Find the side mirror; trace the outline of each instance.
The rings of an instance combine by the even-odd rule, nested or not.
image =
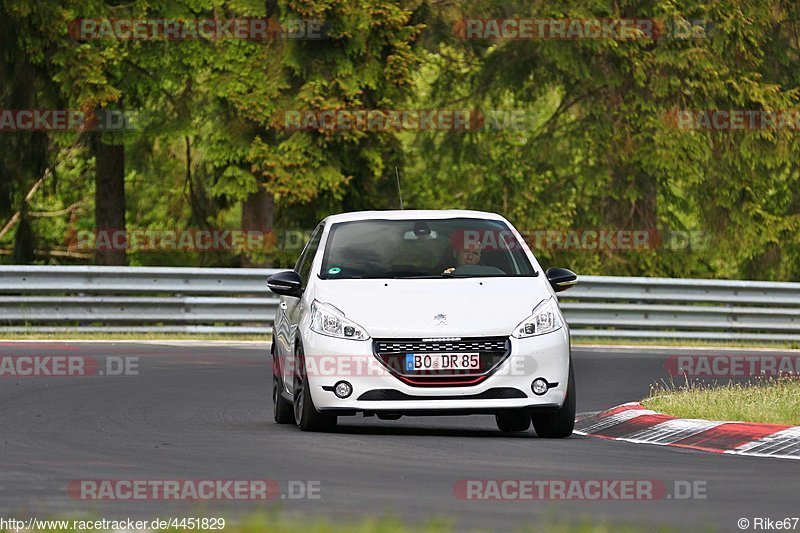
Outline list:
[[[295,297],[300,297],[302,294],[302,290],[301,286],[302,282],[299,274],[292,270],[288,271],[280,272],[269,277],[267,281],[267,284],[270,290],[276,294]]]
[[[546,271],[547,280],[548,279],[555,292],[562,292],[577,284],[577,275],[570,270],[562,268],[551,268]]]

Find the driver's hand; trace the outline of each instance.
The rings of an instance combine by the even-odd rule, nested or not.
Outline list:
[[[442,274],[451,274],[455,269],[455,267],[451,267],[444,270]]]

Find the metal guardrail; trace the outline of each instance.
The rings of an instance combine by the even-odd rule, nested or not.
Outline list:
[[[270,333],[279,299],[266,288],[266,278],[278,270],[123,267],[52,267],[0,266],[0,332],[91,332],[261,334]],[[651,338],[800,341],[800,283],[594,276],[581,276],[576,287],[560,295],[561,305],[574,337]]]
[[[579,278],[579,284],[561,297],[561,306],[574,337],[582,337],[704,339],[709,340],[751,340],[800,341],[800,283],[749,281],[629,277],[585,276]]]
[[[193,268],[69,266],[58,267],[20,266],[0,266],[0,332],[103,332],[217,334],[270,334],[279,299],[266,286],[266,278],[279,270],[259,269],[215,269]]]

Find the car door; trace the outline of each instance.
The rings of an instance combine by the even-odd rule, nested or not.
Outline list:
[[[293,393],[293,375],[296,363],[294,359],[294,349],[297,342],[298,328],[303,308],[303,299],[297,297],[281,296],[280,311],[283,315],[287,329],[287,337],[285,343],[287,351],[287,364],[283,368],[283,381],[289,391]],[[300,275],[303,289],[307,288],[311,273],[312,266],[321,241],[324,225],[320,223],[314,231],[295,265],[295,270]]]

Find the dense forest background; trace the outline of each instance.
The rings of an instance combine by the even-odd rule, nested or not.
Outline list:
[[[795,0],[498,1],[432,0],[163,0],[0,0],[0,109],[122,110],[135,118],[133,127],[118,131],[0,131],[0,259],[2,263],[220,266],[291,265],[300,250],[283,244],[247,251],[87,250],[72,246],[76,235],[101,229],[149,230],[220,229],[272,231],[279,236],[311,229],[325,215],[342,211],[399,208],[396,179],[399,173],[405,208],[461,208],[500,212],[522,231],[645,230],[663,235],[693,235],[686,246],[660,245],[641,250],[533,249],[544,265],[566,266],[585,274],[800,280],[800,131],[791,125],[728,131],[678,128],[672,118],[682,110],[736,110],[798,112],[800,97],[800,4]],[[135,40],[77,38],[68,31],[76,19],[227,19],[269,16],[288,25],[297,20],[322,21],[323,38]],[[514,110],[525,115],[525,127],[486,127],[463,131],[423,130],[382,131],[309,129],[288,130],[275,121],[284,110],[335,110],[339,109],[424,110]],[[592,39],[464,39],[463,19],[517,18],[682,20],[700,30],[680,38]]]

